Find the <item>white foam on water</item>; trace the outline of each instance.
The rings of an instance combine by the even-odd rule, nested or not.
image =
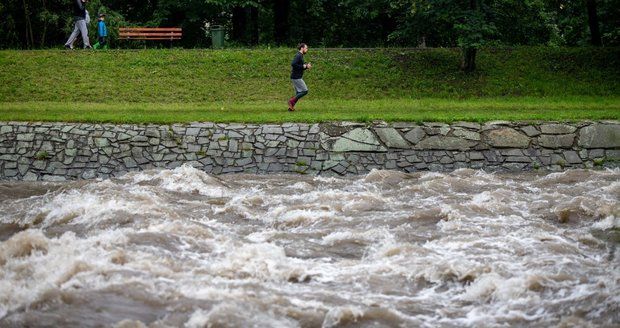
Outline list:
[[[592,228],[602,230],[620,229],[620,217],[613,216],[609,216],[604,219],[600,221],[596,222],[592,225]]]
[[[200,309],[194,312],[184,326],[188,328],[211,327],[269,327],[278,328],[299,327],[299,324],[290,318],[283,317],[269,311],[265,312],[255,308],[249,304],[238,304],[234,302],[227,302],[218,304],[208,311]]]
[[[0,244],[0,260],[3,264],[0,269],[0,312],[5,314],[22,306],[32,303],[51,291],[61,289],[76,282],[78,287],[83,284],[76,281],[80,276],[94,278],[82,285],[97,288],[101,286],[96,273],[99,269],[105,270],[114,265],[108,261],[109,250],[125,243],[126,240],[123,233],[117,231],[98,234],[94,239],[82,239],[77,237],[69,231],[58,238],[47,238],[41,230],[29,229],[14,235],[9,239]]]
[[[134,183],[139,183],[155,181],[158,182],[158,185],[165,190],[172,191],[190,193],[198,193],[201,195],[212,197],[225,197],[230,195],[229,188],[218,179],[208,174],[189,165],[183,165],[172,170],[154,170],[137,173],[130,173],[126,178],[132,179]]]
[[[336,307],[329,310],[323,322],[322,327],[327,328],[332,327],[336,327],[340,325],[344,325],[356,322],[358,320],[363,316],[364,312],[361,308],[350,306],[344,307]]]
[[[0,321],[14,313],[43,302],[54,292],[140,291],[140,295],[166,304],[168,311],[182,308],[185,327],[226,326],[292,327],[305,325],[330,327],[346,325],[391,326],[553,326],[565,322],[606,324],[619,321],[617,310],[620,299],[620,257],[613,254],[612,241],[599,238],[597,234],[612,235],[618,227],[618,200],[620,171],[579,171],[542,176],[494,174],[471,170],[409,174],[377,170],[364,177],[340,178],[276,176],[238,179],[234,175],[217,179],[190,167],[129,174],[120,179],[88,183],[33,197],[24,222],[37,228],[14,233],[0,244]],[[72,224],[88,226],[77,232],[53,230]],[[555,212],[570,211],[570,221],[561,224]]]
[[[225,277],[233,279],[256,279],[262,281],[278,281],[285,282],[292,279],[304,280],[307,275],[305,268],[300,261],[286,256],[283,248],[277,246],[269,243],[263,243],[259,244],[250,244],[240,245],[231,249],[232,245],[226,245],[227,249],[224,257],[217,262],[210,265],[210,269],[213,274],[221,277]]]
[[[383,241],[382,244],[387,240],[393,240],[393,236],[387,229],[383,228],[373,229],[362,231],[353,231],[333,232],[327,235],[322,238],[322,243],[325,245],[330,245],[332,246],[342,242],[355,241],[369,242],[376,241]]]

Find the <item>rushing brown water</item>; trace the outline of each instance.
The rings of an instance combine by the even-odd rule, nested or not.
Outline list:
[[[575,170],[549,174],[494,174],[464,169],[449,173],[404,173],[376,170],[363,177],[331,178],[290,175],[233,175],[214,177],[187,166],[172,170],[131,173],[119,179],[62,183],[0,183],[0,325],[4,327],[41,326],[204,327],[323,327],[602,326],[617,327],[620,322],[620,256],[616,250],[620,237],[620,170],[595,171]]]

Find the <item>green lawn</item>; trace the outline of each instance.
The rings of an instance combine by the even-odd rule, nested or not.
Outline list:
[[[436,121],[547,120],[620,119],[620,48],[581,48],[577,49],[526,48],[482,50],[478,60],[479,71],[469,76],[458,71],[459,51],[451,49],[414,50],[394,49],[354,50],[311,49],[305,60],[313,62],[314,69],[304,76],[311,93],[298,104],[298,112],[286,112],[286,99],[293,93],[288,77],[293,49],[226,50],[113,50],[104,52],[51,50],[31,51],[0,51],[0,120],[138,123],[165,123],[199,121],[230,122],[316,122],[336,120]]]

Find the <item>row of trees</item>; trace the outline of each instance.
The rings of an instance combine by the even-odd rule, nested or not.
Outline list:
[[[93,18],[100,12],[106,12],[114,44],[115,26],[180,26],[184,29],[183,47],[206,47],[210,45],[209,30],[214,24],[226,27],[228,43],[241,46],[270,45],[292,45],[302,40],[315,46],[340,47],[412,46],[449,47],[459,46],[465,50],[465,66],[475,58],[475,50],[482,45],[566,45],[570,46],[591,45],[620,45],[620,0],[290,0],[104,0],[93,0],[86,4]],[[71,5],[74,0],[3,0],[0,4],[0,48],[36,48],[55,47],[62,44],[72,28]]]

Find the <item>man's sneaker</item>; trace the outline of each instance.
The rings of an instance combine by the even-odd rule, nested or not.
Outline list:
[[[295,110],[294,107],[295,105],[294,98],[292,98],[288,100],[288,109],[289,111],[293,111]]]
[[[68,50],[73,50],[74,48],[70,45],[65,44],[64,47]]]
[[[89,46],[84,47],[84,49],[92,49],[92,46],[88,45]]]

